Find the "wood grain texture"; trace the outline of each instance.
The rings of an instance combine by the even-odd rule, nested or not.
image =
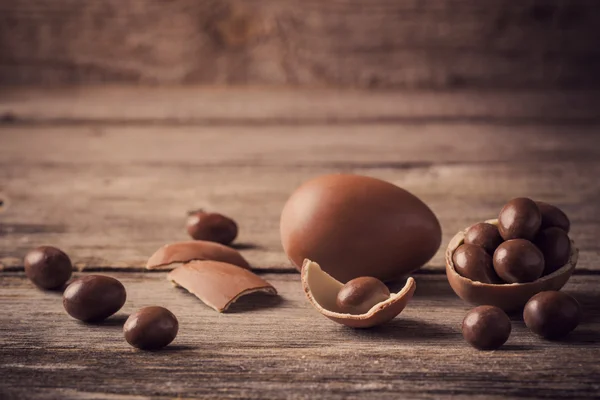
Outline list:
[[[368,3],[352,0],[320,1],[288,0],[200,0],[136,0],[124,2],[117,0],[78,1],[74,0],[5,0],[0,3],[0,84],[51,84],[105,82],[232,84],[323,85],[362,87],[514,87],[599,87],[598,71],[600,67],[600,47],[597,40],[600,23],[600,7],[595,0],[492,0],[483,2],[478,0],[376,0]]]
[[[47,89],[33,88],[0,88],[0,120],[6,123],[37,124],[81,124],[90,123],[120,125],[275,125],[290,124],[315,125],[350,124],[445,123],[466,122],[516,124],[571,124],[600,123],[600,91],[556,90],[541,91],[519,90],[510,92],[489,90],[465,91],[385,91],[310,89],[288,89],[202,87],[194,86],[181,87],[175,86],[152,88],[126,86],[87,86],[83,88],[72,87]]]
[[[371,330],[356,330],[336,324],[322,316],[310,306],[303,293],[297,274],[262,275],[278,289],[280,298],[266,296],[246,297],[225,314],[216,313],[187,292],[172,287],[163,274],[111,273],[125,284],[128,296],[125,306],[116,316],[99,325],[84,325],[68,317],[62,307],[60,294],[39,292],[19,273],[0,273],[0,375],[0,396],[4,399],[21,398],[129,398],[164,397],[332,399],[378,398],[500,398],[505,396],[528,398],[596,398],[599,391],[600,323],[599,276],[574,276],[564,289],[581,301],[585,317],[581,325],[563,342],[547,342],[529,332],[517,315],[513,319],[513,333],[501,351],[479,352],[464,342],[458,328],[469,307],[455,296],[442,275],[416,275],[417,291],[412,301],[400,316],[388,324]],[[180,332],[172,345],[163,351],[149,353],[132,350],[123,338],[122,325],[127,315],[144,306],[157,304],[167,307],[179,318]]]
[[[597,126],[513,126],[466,123],[440,124],[335,125],[300,126],[142,127],[82,125],[41,127],[0,125],[0,189],[9,206],[0,215],[0,263],[5,268],[20,268],[25,253],[36,245],[49,244],[64,248],[79,268],[104,268],[143,267],[148,257],[163,244],[186,239],[184,224],[187,210],[203,207],[225,213],[238,221],[240,228],[239,242],[243,255],[255,268],[290,269],[290,265],[282,251],[279,238],[279,214],[289,194],[305,180],[326,173],[349,172],[374,176],[398,184],[422,198],[439,217],[443,231],[442,247],[427,268],[443,269],[443,249],[453,234],[475,222],[494,217],[508,198],[527,196],[556,204],[564,209],[572,220],[572,237],[581,250],[578,269],[600,270],[599,224],[600,220],[600,187],[595,182],[600,173],[600,150]]]

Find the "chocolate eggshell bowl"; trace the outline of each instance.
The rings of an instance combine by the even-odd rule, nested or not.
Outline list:
[[[453,255],[456,249],[463,244],[467,228],[457,233],[451,240],[445,254],[447,278],[454,292],[462,299],[470,303],[478,305],[493,305],[510,312],[522,309],[530,298],[541,291],[560,290],[566,283],[572,274],[577,263],[579,251],[571,239],[571,252],[569,260],[565,265],[555,271],[536,280],[528,283],[494,284],[484,283],[468,279],[457,273],[454,266]],[[499,224],[496,218],[485,222],[495,225]]]

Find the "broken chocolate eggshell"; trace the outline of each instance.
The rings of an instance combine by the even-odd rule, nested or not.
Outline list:
[[[146,269],[172,270],[178,265],[197,260],[210,260],[223,262],[231,264],[247,269],[251,269],[250,265],[238,251],[227,246],[214,242],[196,240],[192,241],[179,242],[165,245],[158,249],[149,259],[146,265]]]
[[[391,320],[401,313],[412,297],[416,288],[416,283],[414,279],[409,277],[404,287],[397,293],[391,293],[389,298],[376,304],[363,314],[350,314],[342,312],[336,302],[338,293],[344,285],[326,272],[316,262],[306,259],[303,265],[301,279],[304,291],[310,303],[324,316],[340,324],[355,328],[367,328],[380,325]]]
[[[472,280],[462,276],[456,271],[453,261],[453,254],[458,247],[463,244],[466,230],[457,233],[451,240],[445,254],[447,278],[454,292],[462,299],[470,303],[478,305],[492,305],[507,311],[521,310],[530,298],[541,291],[560,290],[567,282],[574,270],[578,259],[578,250],[571,239],[571,252],[569,260],[566,264],[550,274],[541,277],[535,281],[526,283],[496,284],[484,283]],[[497,225],[498,221],[494,219],[485,222]]]
[[[204,303],[218,312],[224,312],[241,297],[256,292],[262,292],[273,295],[277,294],[276,289],[268,282],[248,270],[235,265],[216,261],[192,261],[176,268],[167,275],[167,279],[177,286],[182,287],[197,297]]]

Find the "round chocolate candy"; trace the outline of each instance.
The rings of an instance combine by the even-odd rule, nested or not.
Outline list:
[[[546,229],[552,227],[556,227],[561,229],[568,233],[570,229],[570,222],[568,218],[564,212],[559,208],[550,204],[541,201],[537,201],[536,203],[541,213],[542,220],[541,223],[541,229]]]
[[[577,327],[581,318],[581,312],[579,303],[571,296],[565,293],[556,291],[545,291],[537,294],[531,298],[525,306],[523,316],[526,326],[535,333],[547,339],[559,339],[565,336]]]
[[[149,306],[141,309],[130,316],[125,323],[123,330],[126,341],[132,346],[144,350],[156,350],[164,347],[171,343],[175,338],[178,332],[178,320],[172,312],[165,308],[157,306]]]
[[[538,232],[541,225],[541,213],[535,202],[528,198],[515,198],[508,202],[501,210],[498,217],[498,227],[500,235],[504,240],[517,239],[523,239],[532,240]]]
[[[221,214],[215,213],[208,213],[200,210],[190,213],[187,220],[187,228],[188,234],[194,239],[215,242],[227,245],[231,243],[236,237],[238,233],[238,227],[235,221]]]
[[[352,314],[362,314],[366,313],[375,305],[390,298],[390,292],[386,285],[378,279],[371,277],[358,277],[346,283],[340,290],[337,295],[336,302],[341,312]]]
[[[491,255],[492,255],[496,249],[503,241],[498,229],[498,227],[492,224],[481,222],[470,227],[465,234],[464,243],[476,245],[481,247]]]
[[[64,252],[57,248],[49,246],[41,246],[29,252],[24,259],[24,265],[26,276],[37,286],[43,289],[57,289],[62,287],[69,279],[72,273],[72,264],[70,259]]]
[[[492,257],[481,247],[473,244],[467,244],[465,243],[458,247],[453,254],[453,260],[455,269],[458,274],[473,281],[477,281],[485,283],[499,283],[501,282],[493,267]]]
[[[544,257],[541,251],[530,241],[523,239],[513,239],[502,243],[495,252],[493,258],[493,262],[494,270],[501,279],[508,283],[521,283],[532,282],[541,277],[544,270]]]
[[[493,350],[498,348],[506,342],[510,335],[512,329],[510,319],[504,311],[494,306],[484,305],[472,309],[465,317],[462,323],[462,333],[465,340],[474,347],[480,350]]]
[[[555,271],[565,265],[569,261],[571,252],[571,242],[566,232],[559,228],[555,227],[551,227],[541,231],[537,236],[534,242],[543,254],[545,262],[545,268],[542,275],[547,275]]]
[[[87,275],[73,281],[65,290],[63,294],[63,305],[68,314],[77,319],[86,322],[96,322],[104,320],[118,311],[124,305],[126,298],[126,292],[124,287],[120,281],[111,277],[102,275]]]

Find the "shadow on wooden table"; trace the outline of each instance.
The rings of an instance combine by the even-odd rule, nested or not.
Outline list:
[[[434,340],[443,339],[453,336],[459,336],[460,332],[454,329],[427,321],[410,318],[403,318],[401,314],[399,317],[383,325],[367,329],[360,329],[348,328],[348,334],[351,336],[367,338],[373,338],[385,341],[392,341],[405,340],[410,341],[418,338],[420,340]]]
[[[112,316],[103,321],[91,322],[87,322],[89,323],[77,321],[82,325],[93,327],[112,328],[116,327],[121,329],[129,316],[128,314],[121,314],[121,313]]]

